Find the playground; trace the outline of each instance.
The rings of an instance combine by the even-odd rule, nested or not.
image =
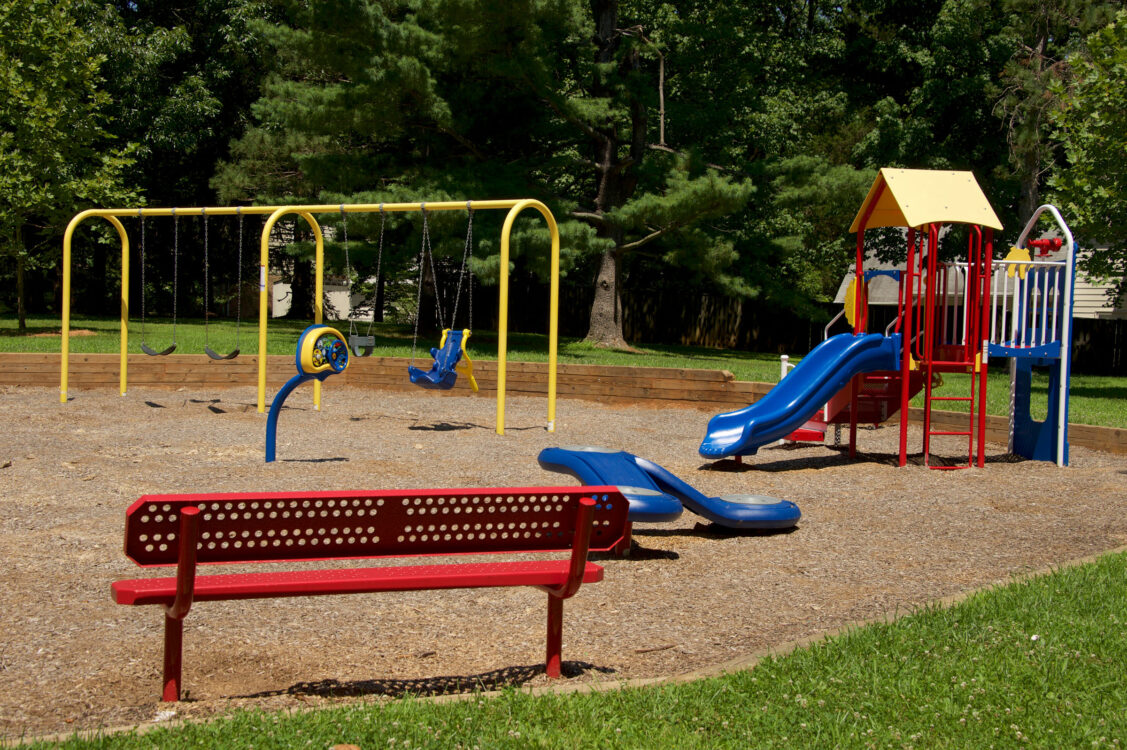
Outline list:
[[[120,550],[124,509],[144,493],[506,486],[573,486],[571,477],[543,470],[536,461],[542,448],[564,445],[602,445],[652,459],[706,494],[757,493],[795,501],[804,515],[792,532],[733,532],[686,513],[675,521],[635,526],[631,555],[623,559],[598,556],[607,578],[567,602],[563,636],[565,684],[668,678],[736,663],[758,653],[1081,557],[1127,545],[1121,490],[1127,458],[1072,446],[1068,467],[1011,456],[1004,445],[987,443],[983,468],[930,472],[915,448],[900,469],[897,424],[861,429],[856,462],[841,447],[767,445],[738,463],[705,461],[696,451],[711,413],[692,409],[610,406],[570,399],[559,402],[556,433],[544,431],[544,398],[509,398],[506,435],[495,434],[495,404],[485,397],[443,398],[336,386],[327,381],[320,412],[313,409],[310,385],[291,396],[279,430],[277,462],[263,463],[263,419],[252,387],[199,391],[133,388],[125,399],[111,389],[75,390],[68,405],[59,405],[50,384],[0,389],[5,421],[3,544],[11,573],[0,597],[0,627],[7,636],[0,657],[0,734],[6,737],[129,725],[163,716],[202,717],[239,707],[300,708],[341,700],[380,699],[411,693],[456,693],[485,688],[548,685],[542,666],[543,594],[525,589],[427,591],[361,596],[201,603],[185,627],[185,702],[159,705],[161,625],[154,612],[115,605],[108,584],[139,572]],[[966,462],[966,438],[939,436],[931,444],[932,455]],[[913,423],[908,444],[919,447],[922,434]]]

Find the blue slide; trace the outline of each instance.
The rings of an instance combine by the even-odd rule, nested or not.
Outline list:
[[[785,377],[760,400],[742,409],[714,416],[708,423],[707,433],[699,449],[700,454],[710,459],[734,455],[754,455],[759,447],[783,438],[801,426],[857,374],[882,370],[899,370],[901,335],[864,334],[856,335],[846,333],[829,338],[814,349]]]
[[[626,452],[597,447],[557,447],[543,449],[537,458],[542,468],[571,475],[586,485],[616,485],[630,503],[629,519],[633,522],[658,522],[674,520],[681,515],[682,506],[716,524],[737,529],[784,529],[794,527],[802,516],[796,503],[771,497],[745,494],[707,497],[664,468],[648,460]]]

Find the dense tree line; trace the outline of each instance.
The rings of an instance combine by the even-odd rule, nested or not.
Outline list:
[[[293,202],[352,203],[529,196],[545,201],[560,221],[568,282],[593,288],[589,338],[622,347],[621,295],[651,291],[710,292],[758,299],[809,314],[833,292],[851,256],[850,222],[879,166],[971,169],[1013,232],[1049,191],[1074,214],[1086,240],[1112,245],[1093,260],[1093,271],[1123,276],[1127,199],[1119,158],[1127,139],[1122,113],[1127,25],[1121,4],[1073,0],[874,0],[723,3],[644,0],[205,0],[196,3],[11,0],[0,13],[0,274],[5,282],[0,304],[23,313],[57,309],[60,234],[70,216],[86,207],[108,204],[170,206]],[[421,228],[417,215],[350,217],[349,266],[357,283],[372,276],[384,237],[378,300],[414,269]],[[91,226],[76,268],[77,310],[111,311],[117,284],[114,241]],[[293,283],[296,315],[309,314],[309,245],[299,234],[276,258]],[[517,267],[531,274],[545,269],[543,224],[529,219],[513,235]],[[496,220],[481,215],[474,269],[485,282],[497,275]],[[434,215],[430,227],[437,255],[461,257],[463,217]],[[183,271],[185,309],[202,315],[201,269]],[[171,283],[167,259],[157,258],[144,290],[156,301]],[[217,257],[230,257],[234,225],[216,223]],[[149,242],[167,247],[171,229],[153,220]],[[183,223],[183,242],[199,244],[199,220]],[[334,273],[345,271],[340,241],[329,248]]]

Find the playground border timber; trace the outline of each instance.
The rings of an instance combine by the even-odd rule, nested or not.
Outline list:
[[[769,391],[773,384],[737,380],[729,371],[719,370],[558,364],[558,397],[614,404],[632,403],[641,407],[686,406],[708,411],[753,403]],[[256,386],[257,370],[254,360],[211,361],[204,354],[174,355],[157,359],[140,354],[131,354],[129,364],[134,387],[197,390]],[[417,390],[406,377],[407,358],[360,357],[326,389],[347,386],[397,392],[413,392]],[[51,383],[59,371],[60,355],[56,353],[0,353],[0,387]],[[78,389],[118,387],[118,356],[114,354],[71,354],[71,383]],[[1127,454],[1127,429],[1070,423],[1070,441],[1079,446],[1111,453]],[[512,396],[544,397],[547,363],[509,362],[507,390]],[[267,358],[267,383],[276,391],[292,374],[293,356],[271,355]],[[479,359],[474,366],[481,391],[475,397],[495,397],[497,384],[497,362]],[[1008,437],[1008,417],[992,415],[986,418],[987,441],[1005,445]],[[938,426],[944,420],[962,423],[966,415],[936,411],[931,416]],[[473,396],[467,389],[459,388],[435,394],[439,398]],[[909,417],[914,422],[922,421],[922,409],[912,408]]]

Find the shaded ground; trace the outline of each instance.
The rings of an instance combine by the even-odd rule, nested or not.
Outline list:
[[[7,573],[0,597],[0,737],[149,721],[169,707],[158,704],[162,617],[157,607],[118,607],[108,597],[112,580],[143,575],[121,552],[124,509],[144,493],[213,491],[571,485],[569,478],[540,470],[535,455],[549,445],[599,444],[625,449],[656,461],[708,494],[752,492],[795,500],[805,512],[797,531],[771,535],[737,534],[698,524],[696,516],[637,529],[631,558],[605,561],[606,581],[586,587],[565,606],[564,659],[569,681],[607,681],[677,674],[996,581],[1017,573],[1127,544],[1126,458],[1073,448],[1070,468],[1018,460],[991,444],[986,468],[945,472],[895,467],[896,429],[862,430],[860,462],[827,447],[768,448],[739,467],[708,465],[695,452],[709,414],[693,410],[607,407],[580,401],[560,401],[556,434],[546,433],[544,399],[509,399],[507,435],[493,434],[495,401],[331,388],[319,414],[310,407],[311,389],[296,392],[280,421],[277,464],[263,463],[265,416],[255,413],[253,388],[199,393],[136,389],[123,399],[111,390],[78,392],[62,406],[53,387],[0,388],[0,549]],[[190,699],[173,708],[179,716],[205,715],[237,706],[289,707],[359,696],[376,697],[543,683],[544,595],[531,589],[390,594],[198,604],[186,620],[184,684]]]

